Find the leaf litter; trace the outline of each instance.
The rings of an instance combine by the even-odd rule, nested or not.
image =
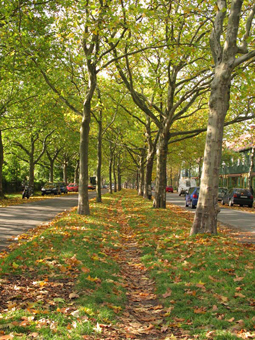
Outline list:
[[[132,339],[157,340],[184,339],[188,340],[200,338],[198,334],[190,334],[186,326],[195,327],[193,320],[180,316],[171,317],[171,313],[177,304],[174,287],[184,285],[182,273],[178,268],[180,263],[183,273],[190,271],[190,277],[194,274],[196,270],[190,260],[197,251],[197,247],[205,248],[213,242],[207,237],[190,240],[178,234],[179,222],[171,222],[169,229],[172,233],[173,243],[169,244],[170,239],[160,235],[160,225],[155,226],[139,212],[139,208],[128,200],[130,214],[123,207],[123,194],[118,194],[112,201],[107,214],[109,222],[114,219],[119,228],[118,232],[108,228],[107,221],[100,221],[107,226],[103,235],[83,238],[84,242],[94,242],[98,244],[100,252],[91,254],[90,258],[96,263],[104,266],[106,256],[110,257],[119,264],[121,280],[119,284],[126,290],[126,303],[124,307],[103,301],[101,306],[106,305],[115,313],[116,322],[97,320],[93,313],[81,316],[76,302],[82,294],[91,294],[94,289],[88,289],[82,292],[76,289],[76,283],[79,272],[86,275],[86,280],[94,286],[95,291],[102,285],[103,279],[93,275],[92,268],[88,268],[85,263],[80,262],[75,255],[68,257],[60,267],[53,255],[49,255],[38,261],[48,265],[54,263],[66,275],[65,279],[53,275],[38,276],[32,267],[21,266],[18,259],[12,262],[11,267],[13,271],[20,269],[29,271],[30,278],[11,272],[7,275],[0,276],[0,290],[1,296],[0,313],[21,309],[25,309],[31,314],[9,322],[9,329],[17,326],[25,328],[36,321],[38,329],[45,327],[57,332],[57,324],[48,320],[47,316],[56,306],[58,312],[68,317],[76,317],[77,321],[71,319],[66,328],[68,332],[78,327],[78,322],[94,322],[93,334],[81,335],[81,339],[97,340],[101,339],[110,340]],[[230,297],[208,290],[208,284],[200,280],[194,285],[186,281],[183,294],[190,298],[190,308],[194,315],[198,317],[213,314],[217,320],[229,323],[228,329],[239,338],[248,339],[255,339],[255,332],[245,330],[245,323],[243,319],[227,316],[223,309],[229,310],[231,306]],[[236,290],[233,294],[233,299],[240,299],[248,301],[250,308],[254,308],[255,300],[251,294],[244,291],[246,277],[236,272],[234,267],[220,268],[218,272],[230,277],[236,285]],[[162,273],[169,273],[169,281],[173,283],[158,295],[157,283],[151,273],[157,266]],[[144,244],[154,250],[158,258],[150,266],[146,266],[142,257]],[[220,276],[216,273],[207,277],[215,287],[225,282],[224,276]],[[201,328],[207,339],[217,339],[216,330],[205,327]],[[206,300],[206,294],[211,294],[215,300],[214,304],[210,306],[200,305],[199,301]],[[73,225],[65,228],[64,238],[71,238],[70,229],[79,231],[78,225]],[[0,340],[13,338],[12,333],[8,334],[0,326]],[[227,247],[233,247],[233,243],[227,240],[223,243],[226,248],[219,249],[220,255],[225,256]],[[154,210],[155,214],[160,216],[161,221],[170,219],[167,211],[161,212]],[[165,248],[168,254],[175,254],[175,263],[171,263],[162,253]],[[29,338],[41,339],[39,331],[29,332]],[[247,272],[254,270],[254,263],[246,263]],[[114,246],[110,247],[105,244],[106,236],[110,238]],[[199,269],[205,272],[207,264],[202,261]],[[43,313],[45,317],[38,320],[36,316]],[[131,227],[131,220],[136,223],[136,228]],[[188,215],[181,223],[185,225],[185,220],[190,220]],[[196,299],[197,304],[191,304],[192,299]],[[249,321],[255,325],[255,317]],[[184,252],[183,244],[188,248]],[[73,338],[67,332],[67,338]],[[238,247],[234,246],[237,251],[241,252]],[[239,256],[232,255],[234,260]],[[116,284],[116,294],[119,295]],[[20,335],[16,333],[16,339]],[[244,313],[248,315],[244,308]]]

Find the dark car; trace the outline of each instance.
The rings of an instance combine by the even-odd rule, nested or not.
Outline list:
[[[67,187],[68,192],[78,192],[78,184],[74,183],[69,183]]]
[[[228,190],[226,187],[219,187],[218,190],[218,201],[222,201],[222,199],[226,194]]]
[[[243,188],[231,188],[222,199],[221,203],[222,205],[227,204],[230,206],[232,206],[235,204],[237,204],[241,206],[246,205],[249,207],[253,208],[253,196],[250,191],[250,190]]]
[[[41,191],[42,195],[51,194],[52,194],[56,195],[61,193],[61,191],[60,187],[57,183],[47,182],[49,183],[45,183],[41,189]]]
[[[195,209],[197,205],[199,194],[199,187],[193,187],[189,188],[188,192],[185,197],[186,207],[192,206],[190,207],[193,209]]]
[[[88,187],[89,190],[95,190],[96,188],[96,186],[89,184]]]
[[[166,192],[170,192],[173,193],[173,187],[171,186],[166,186]]]
[[[60,187],[60,193],[62,193],[67,194],[68,192],[66,184],[63,182],[57,182],[56,185]]]

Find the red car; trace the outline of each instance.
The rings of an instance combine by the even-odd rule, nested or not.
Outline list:
[[[78,192],[78,184],[74,183],[69,183],[67,187],[68,192]]]
[[[173,193],[173,187],[171,186],[167,186],[166,188],[166,192],[170,192]]]

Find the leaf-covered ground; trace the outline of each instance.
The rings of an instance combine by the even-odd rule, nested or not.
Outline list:
[[[254,245],[239,243],[225,232],[215,236],[202,235],[194,237],[188,237],[192,216],[176,206],[170,206],[165,210],[152,209],[151,204],[136,195],[135,191],[123,191],[112,195],[107,194],[103,198],[103,203],[91,203],[91,216],[79,216],[75,210],[64,213],[46,227],[38,228],[20,238],[20,244],[15,244],[10,252],[0,254],[0,339],[89,339],[93,340],[106,339],[110,340],[133,339],[163,340],[176,339],[255,339],[255,276]]]

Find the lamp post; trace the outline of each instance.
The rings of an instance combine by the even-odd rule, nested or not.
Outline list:
[[[251,133],[251,147],[250,158],[250,162],[248,176],[248,187],[252,194],[253,194],[252,179],[252,175],[254,163],[254,141],[253,130]],[[255,128],[255,124],[251,124],[250,127],[251,130]]]

